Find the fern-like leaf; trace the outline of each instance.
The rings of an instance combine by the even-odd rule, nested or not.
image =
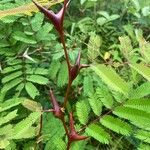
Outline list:
[[[10,121],[16,117],[17,117],[17,110],[15,110],[11,112],[6,115],[7,116],[0,117],[0,126]]]
[[[102,111],[102,107],[103,105],[101,101],[97,96],[97,94],[93,94],[95,95],[90,95],[90,97],[88,99],[90,105],[92,109],[95,114],[95,115],[99,116],[100,115]]]
[[[0,108],[0,112],[7,110],[13,107],[18,105],[24,101],[26,99],[22,98],[13,98],[11,99],[10,99],[6,101],[3,103],[1,103]]]
[[[65,61],[63,62],[62,63],[58,74],[57,83],[59,87],[62,87],[67,83],[68,75],[67,65]]]
[[[106,87],[100,87],[102,88],[97,88],[96,91],[97,96],[101,101],[105,107],[110,108],[112,108],[113,104],[113,98],[111,94]]]
[[[129,87],[127,83],[111,68],[104,65],[98,64],[100,65],[96,65],[91,67],[93,71],[95,71],[98,76],[112,89],[119,92],[123,93],[126,97],[128,97]]]
[[[143,141],[144,142],[149,143],[150,145],[150,132],[142,130],[138,130],[135,135],[135,137]]]
[[[150,113],[150,99],[138,99],[134,100],[128,100],[124,105],[124,106],[137,109],[140,110],[146,111],[146,112]]]
[[[116,107],[113,112],[114,114],[122,118],[124,118],[131,121],[131,123],[132,123],[137,126],[147,129],[150,129],[149,126],[150,128],[150,113],[148,113],[144,111],[132,108],[125,107],[123,106],[118,106],[120,107]]]
[[[135,70],[145,78],[149,81],[150,81],[150,68],[146,66],[143,64],[130,64],[130,67],[134,69]]]
[[[118,118],[113,117],[109,115],[105,116],[100,119],[101,124],[111,130],[117,133],[127,136],[129,136],[132,130],[130,126],[130,125],[123,121]]]
[[[82,101],[77,102],[76,107],[77,115],[79,120],[81,124],[86,124],[89,118],[89,114],[90,110],[89,103],[84,100],[80,100]]]
[[[106,132],[105,132],[103,128],[95,124],[91,124],[90,126],[86,128],[86,132],[87,134],[100,142],[104,144],[109,144],[110,140],[110,135]]]
[[[27,138],[35,136],[36,132],[35,134],[35,128],[32,127],[33,124],[38,120],[40,116],[40,112],[34,112],[30,114],[27,118],[16,124],[14,128],[13,135],[8,138],[11,139],[18,139]]]
[[[150,82],[146,82],[144,83],[135,89],[131,91],[130,98],[131,99],[137,99],[142,98],[146,96],[150,95]]]

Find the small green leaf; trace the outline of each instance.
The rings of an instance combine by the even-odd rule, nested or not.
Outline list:
[[[27,80],[35,83],[42,84],[43,85],[48,84],[49,80],[46,78],[42,76],[38,75],[29,75],[31,76],[27,76]]]
[[[23,106],[28,109],[32,111],[37,111],[41,112],[42,110],[42,108],[41,104],[31,100],[25,99],[22,103]]]
[[[112,89],[122,93],[127,97],[128,97],[129,91],[129,87],[127,83],[111,68],[101,64],[97,65],[92,65],[92,67],[91,67],[93,71],[95,71],[98,76]]]
[[[0,126],[10,121],[16,117],[17,117],[17,110],[15,110],[11,112],[6,115],[7,116],[0,117]]]
[[[90,126],[86,128],[86,132],[87,134],[100,142],[104,144],[109,144],[110,140],[110,135],[106,132],[105,132],[103,128],[95,124],[91,124]]]
[[[2,79],[2,83],[5,83],[14,79],[22,75],[22,71],[18,71],[13,73],[12,73],[6,76]]]
[[[32,98],[34,99],[38,94],[39,96],[39,92],[38,89],[34,86],[35,85],[30,82],[27,82],[25,86],[25,88],[27,92],[31,97]]]
[[[82,124],[86,124],[89,118],[89,116],[90,108],[88,102],[86,102],[84,100],[77,102],[76,107],[76,109],[78,118],[81,123]]]
[[[16,31],[13,35],[13,37],[15,40],[23,42],[29,44],[36,44],[37,42],[30,36],[24,35],[26,34],[20,31]]]
[[[2,93],[6,92],[11,89],[17,85],[22,82],[23,79],[20,77],[18,78],[17,78],[7,83],[2,87],[1,91]]]
[[[135,70],[145,78],[149,81],[150,81],[150,68],[143,64],[129,64],[130,66],[131,67]]]

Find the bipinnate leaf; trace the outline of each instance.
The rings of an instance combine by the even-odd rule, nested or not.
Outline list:
[[[128,96],[129,88],[128,83],[123,80],[111,67],[106,66],[102,64],[98,64],[96,65],[92,65],[91,68],[108,86],[112,89],[119,92],[124,94],[127,98]]]

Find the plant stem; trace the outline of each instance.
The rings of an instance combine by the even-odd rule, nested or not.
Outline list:
[[[69,138],[69,135],[67,127],[65,121],[65,116],[63,116],[63,118],[61,120],[63,124],[67,137]]]
[[[65,94],[63,107],[66,108],[67,103],[69,94],[71,88],[72,82],[69,76],[68,86],[67,87],[66,94]]]
[[[68,139],[67,149],[65,150],[70,150],[71,143]]]
[[[65,42],[64,33],[64,31],[62,31],[61,35],[60,33],[61,43],[62,43],[65,55],[68,68],[68,74],[69,76],[70,72],[71,67],[69,59],[67,50]]]

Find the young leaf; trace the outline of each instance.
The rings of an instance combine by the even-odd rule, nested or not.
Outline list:
[[[95,71],[98,76],[99,74],[99,76],[108,86],[114,90],[115,90],[122,93],[127,97],[128,97],[129,87],[127,83],[111,68],[104,65],[98,64],[100,65],[96,65],[91,67],[93,71]]]
[[[27,82],[25,86],[25,88],[27,92],[31,97],[33,100],[38,94],[39,96],[39,92],[38,89],[34,86],[35,85],[30,82]]]
[[[28,109],[32,111],[36,111],[41,112],[42,110],[42,106],[40,105],[41,104],[34,101],[26,99],[22,102],[22,104],[23,106]]]

